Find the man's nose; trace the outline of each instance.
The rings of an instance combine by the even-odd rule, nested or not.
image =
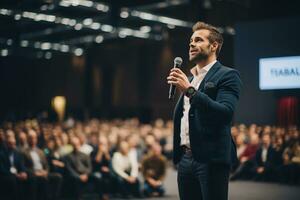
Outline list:
[[[192,42],[188,45],[191,47],[195,47],[194,43]]]

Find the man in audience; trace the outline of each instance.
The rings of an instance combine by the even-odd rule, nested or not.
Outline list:
[[[270,181],[274,180],[275,164],[275,162],[274,164],[276,154],[275,151],[271,145],[271,140],[270,135],[267,133],[262,136],[262,143],[261,147],[257,150],[256,155],[256,160],[255,158],[256,163],[255,172],[256,173],[254,179],[258,181]]]
[[[0,180],[1,190],[4,190],[0,194],[1,199],[12,199],[10,200],[25,199],[23,194],[25,187],[28,191],[30,189],[26,187],[28,177],[25,171],[24,161],[22,155],[16,148],[16,142],[14,134],[8,134],[6,140],[6,147],[7,147],[4,151],[0,152]]]
[[[151,150],[149,151],[147,155],[145,155],[142,161],[142,173],[144,177],[145,180],[144,185],[144,192],[145,196],[151,197],[158,196],[163,196],[165,192],[165,190],[162,183],[166,173],[167,164],[167,160],[165,156],[162,155],[162,148],[159,143],[154,143],[152,146]]]
[[[25,161],[25,165],[30,177],[30,181],[32,181],[35,187],[34,188],[35,192],[33,193],[36,195],[36,199],[44,199],[48,198],[53,199],[57,199],[59,196],[61,187],[62,177],[60,174],[54,173],[49,173],[49,169],[47,160],[45,155],[41,149],[37,147],[38,139],[37,133],[31,129],[28,133],[28,141],[29,147],[24,151]]]
[[[71,143],[73,147],[73,152],[67,155],[65,159],[66,164],[66,168],[69,180],[69,181],[66,182],[74,187],[71,188],[73,188],[72,192],[74,192],[76,198],[80,198],[80,195],[81,197],[83,190],[83,186],[85,189],[88,185],[88,183],[94,183],[96,188],[97,193],[99,194],[102,199],[102,190],[100,182],[100,178],[95,177],[91,176],[92,174],[92,165],[90,157],[84,153],[80,152],[81,144],[80,140],[78,137],[74,136],[75,137],[71,138]]]

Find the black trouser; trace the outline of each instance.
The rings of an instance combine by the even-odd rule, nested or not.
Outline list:
[[[178,181],[179,195],[181,200],[228,200],[228,192],[229,170],[229,165],[212,163],[200,163],[194,159],[191,153],[185,153],[182,157],[178,165]]]
[[[102,186],[101,179],[91,175],[90,174],[87,182],[83,182],[78,178],[80,177],[67,177],[65,181],[65,183],[67,187],[68,190],[67,191],[71,197],[77,199],[81,198],[81,197],[86,190],[94,189],[96,193],[97,192],[100,197],[102,197]],[[91,187],[92,185],[92,188]]]
[[[117,180],[118,190],[121,195],[125,197],[129,195],[132,195],[136,197],[140,197],[140,184],[138,178],[135,183],[130,183],[121,177],[117,177],[116,180]]]

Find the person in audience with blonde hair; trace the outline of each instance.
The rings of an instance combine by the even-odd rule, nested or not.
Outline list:
[[[119,150],[113,154],[112,163],[112,167],[116,177],[119,191],[122,196],[126,198],[132,195],[138,197],[140,197],[138,174],[136,172],[135,167],[134,167],[136,163],[135,164],[129,155],[130,148],[128,143],[124,140],[120,142],[119,146]]]

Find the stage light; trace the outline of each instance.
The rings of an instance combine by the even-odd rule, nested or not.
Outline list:
[[[140,31],[144,33],[149,33],[151,31],[151,27],[149,26],[142,26],[141,28],[140,26]]]
[[[83,53],[83,49],[81,48],[77,48],[74,50],[74,54],[77,56],[81,56]]]
[[[6,49],[2,49],[1,52],[1,56],[5,57],[6,56],[8,55],[8,50]]]
[[[74,30],[81,30],[82,28],[82,24],[78,23],[79,24],[76,24],[74,28],[76,29]]]
[[[0,9],[0,14],[5,15],[11,15],[12,13],[12,11],[7,9]]]
[[[75,26],[76,24],[76,20],[72,19],[69,21],[69,25],[71,26]]]
[[[48,42],[43,43],[41,45],[41,49],[44,50],[49,50],[51,48],[51,44]]]
[[[104,39],[103,36],[100,35],[96,37],[95,40],[96,43],[101,43],[103,40]]]
[[[127,35],[121,32],[119,32],[118,35],[120,38],[126,38],[127,36]]]
[[[88,7],[92,7],[93,6],[93,2],[92,1],[82,0],[80,3],[80,5]]]
[[[96,30],[100,29],[100,25],[101,27],[100,23],[95,22],[91,24],[91,28],[95,30]]]
[[[40,10],[45,11],[48,9],[48,5],[44,5],[40,7]]]
[[[161,16],[159,16],[158,19],[158,21],[162,22],[162,23],[174,25],[179,26],[185,26],[186,23],[180,20],[175,19],[167,17]]]
[[[107,32],[112,32],[113,31],[113,27],[110,25],[102,25],[101,28],[102,31]]]
[[[63,45],[65,44],[61,45],[61,51],[64,52],[68,52],[70,48],[69,47],[68,45]]]
[[[55,22],[56,18],[56,16],[52,15],[47,15],[46,17],[46,21],[51,22]]]
[[[79,5],[79,1],[75,0],[72,0],[71,3],[71,5],[76,7],[77,6]]]
[[[64,7],[68,7],[72,4],[70,2],[66,1],[61,1],[60,0],[59,5]]]
[[[91,25],[93,22],[94,21],[90,18],[85,19],[83,20],[83,24],[87,26]]]
[[[176,26],[171,24],[169,24],[166,26],[170,29],[175,29]]]
[[[149,38],[149,34],[148,33],[144,33],[139,31],[133,31],[133,34],[132,35],[136,37],[143,38]]]
[[[34,18],[35,21],[46,21],[47,15],[43,14],[36,14]]]
[[[52,106],[55,111],[56,112],[58,116],[58,120],[61,122],[63,121],[65,113],[66,103],[66,98],[63,96],[57,96],[52,99]]]
[[[133,30],[131,29],[126,28],[122,28],[120,31],[121,34],[124,35],[128,36],[133,35]]]
[[[104,12],[108,12],[109,11],[109,7],[107,6],[103,6],[105,7],[101,10]]]
[[[20,44],[22,47],[28,47],[29,43],[27,40],[22,40]]]
[[[55,43],[52,45],[52,49],[55,50],[59,50],[61,45],[59,43]]]
[[[14,17],[15,20],[20,20],[21,19],[21,15],[20,14],[16,14]]]
[[[68,25],[69,25],[70,19],[68,18],[64,18],[61,20],[61,24]]]
[[[148,20],[152,20],[156,17],[152,14],[143,12],[139,12],[139,15],[138,16],[142,19]]]
[[[12,45],[13,44],[13,40],[12,39],[8,39],[6,42],[8,46]]]
[[[46,52],[45,55],[46,60],[47,59],[51,59],[52,57],[52,53],[50,52]]]
[[[128,11],[123,11],[120,13],[120,17],[123,18],[128,18],[129,14]]]

